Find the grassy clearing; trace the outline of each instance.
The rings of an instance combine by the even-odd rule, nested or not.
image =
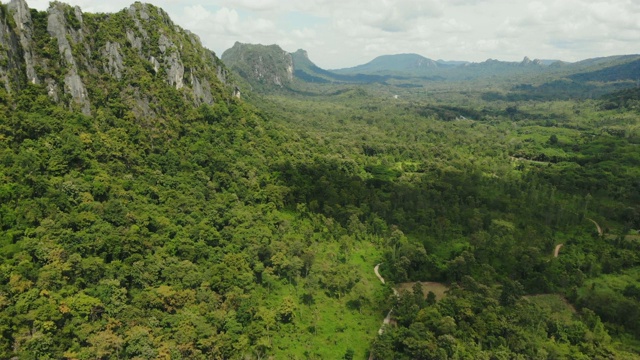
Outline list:
[[[607,291],[622,292],[629,284],[637,284],[640,279],[640,267],[636,267],[625,271],[619,274],[612,274],[602,275],[596,278],[587,280],[583,286],[578,291],[578,296],[584,296],[591,288],[595,288],[601,291]]]
[[[331,297],[321,291],[316,291],[313,296],[313,304],[306,305],[300,300],[305,291],[302,280],[297,286],[285,285],[273,292],[269,297],[271,307],[277,308],[282,298],[290,296],[297,300],[296,318],[292,324],[280,324],[278,329],[274,332],[272,343],[272,351],[277,359],[287,353],[289,359],[341,359],[349,348],[353,350],[355,359],[367,359],[369,351],[369,345],[376,335],[382,318],[373,301],[382,289],[382,285],[375,276],[373,269],[380,254],[372,243],[361,242],[356,244],[349,257],[348,264],[353,265],[360,280],[356,287],[364,292],[364,296],[371,301],[364,303],[360,310],[349,307],[349,301],[353,298],[353,294],[347,294],[341,298]]]
[[[537,295],[524,296],[526,299],[544,309],[548,309],[552,314],[557,317],[562,318],[567,321],[571,319],[576,312],[576,308],[563,297],[563,296],[555,294],[541,294]]]

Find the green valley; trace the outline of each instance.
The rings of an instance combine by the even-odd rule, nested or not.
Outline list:
[[[630,55],[568,64],[536,62],[432,63],[418,74],[405,70],[429,59],[415,55],[383,58],[372,72],[323,70],[312,63],[304,49],[290,55],[277,46],[237,44],[220,58],[202,45],[196,35],[175,25],[163,9],[139,2],[117,13],[86,13],[55,1],[46,12],[28,8],[23,0],[0,6],[0,260],[0,359],[640,359],[640,99],[636,84],[638,56]],[[373,272],[377,264],[385,285]],[[389,325],[382,322],[391,309]]]

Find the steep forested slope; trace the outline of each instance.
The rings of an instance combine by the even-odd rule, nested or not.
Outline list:
[[[264,119],[256,110],[234,97],[226,69],[214,54],[201,46],[195,36],[175,26],[160,8],[138,3],[116,14],[87,14],[61,3],[53,3],[47,12],[30,11],[21,0],[2,6],[0,121],[0,358],[46,359],[109,358],[234,358],[263,357],[267,354],[302,354],[310,339],[321,345],[311,350],[316,357],[329,358],[344,354],[348,347],[363,355],[378,322],[373,301],[350,309],[344,305],[354,297],[372,299],[378,287],[367,286],[377,250],[354,240],[356,235],[323,215],[283,205],[289,190],[278,182],[271,165],[288,145],[292,155],[299,151],[296,136]]]

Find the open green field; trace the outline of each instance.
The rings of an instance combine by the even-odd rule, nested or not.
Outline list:
[[[313,299],[305,304],[303,297],[309,284],[305,280],[295,285],[284,285],[271,293],[267,298],[268,307],[277,308],[283,298],[289,297],[296,300],[295,324],[284,324],[274,329],[271,350],[276,358],[283,358],[296,359],[340,359],[349,349],[353,350],[354,359],[367,359],[369,352],[369,345],[375,337],[384,316],[376,307],[374,300],[379,297],[382,286],[374,274],[373,269],[381,253],[371,243],[361,242],[356,244],[346,263],[354,266],[353,270],[359,279],[354,290],[365,300],[359,310],[351,303],[353,296],[338,298],[328,295],[321,291],[314,292]],[[330,254],[338,249],[325,248],[326,253]]]

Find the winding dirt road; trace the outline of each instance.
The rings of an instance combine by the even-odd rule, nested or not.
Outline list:
[[[378,334],[381,335],[384,333],[384,327],[390,323],[393,309],[391,309],[388,313],[386,317],[385,317],[381,326],[379,330],[378,329]],[[374,272],[377,277],[381,282],[382,284],[386,284],[384,279],[379,273],[379,266],[383,263],[378,263],[374,268]],[[392,288],[393,291],[395,296],[398,297],[399,295],[398,291],[394,288]]]
[[[379,273],[379,266],[383,263],[378,263],[374,268],[374,272],[377,277],[382,283],[383,284],[385,284],[385,280],[384,279]]]
[[[587,218],[587,220],[588,220],[595,224],[595,225],[597,229],[597,233],[598,231],[599,236],[603,236],[603,231],[599,224],[594,220],[590,218]]]
[[[559,256],[559,252],[560,250],[563,246],[563,244],[558,244],[555,248],[554,253],[554,257],[557,258]]]
[[[382,324],[378,331],[378,335],[382,335],[384,332],[385,325],[387,325],[390,323],[392,314],[393,308],[392,308],[384,319]],[[379,270],[379,268],[382,263],[378,263],[374,268],[374,272],[377,277],[381,282],[382,284],[386,284],[384,278],[380,275]],[[393,291],[395,296],[398,297],[399,295],[398,291],[394,288],[392,288]],[[370,353],[368,360],[374,360],[374,358],[373,353]]]
[[[596,227],[599,236],[603,236],[603,231],[600,225],[594,220],[590,218],[585,218],[588,220],[592,222]],[[555,247],[553,255],[556,259],[559,255],[560,250],[563,246],[563,244],[559,244]],[[382,278],[378,275],[377,266],[376,265],[375,271],[378,276],[382,281]]]

